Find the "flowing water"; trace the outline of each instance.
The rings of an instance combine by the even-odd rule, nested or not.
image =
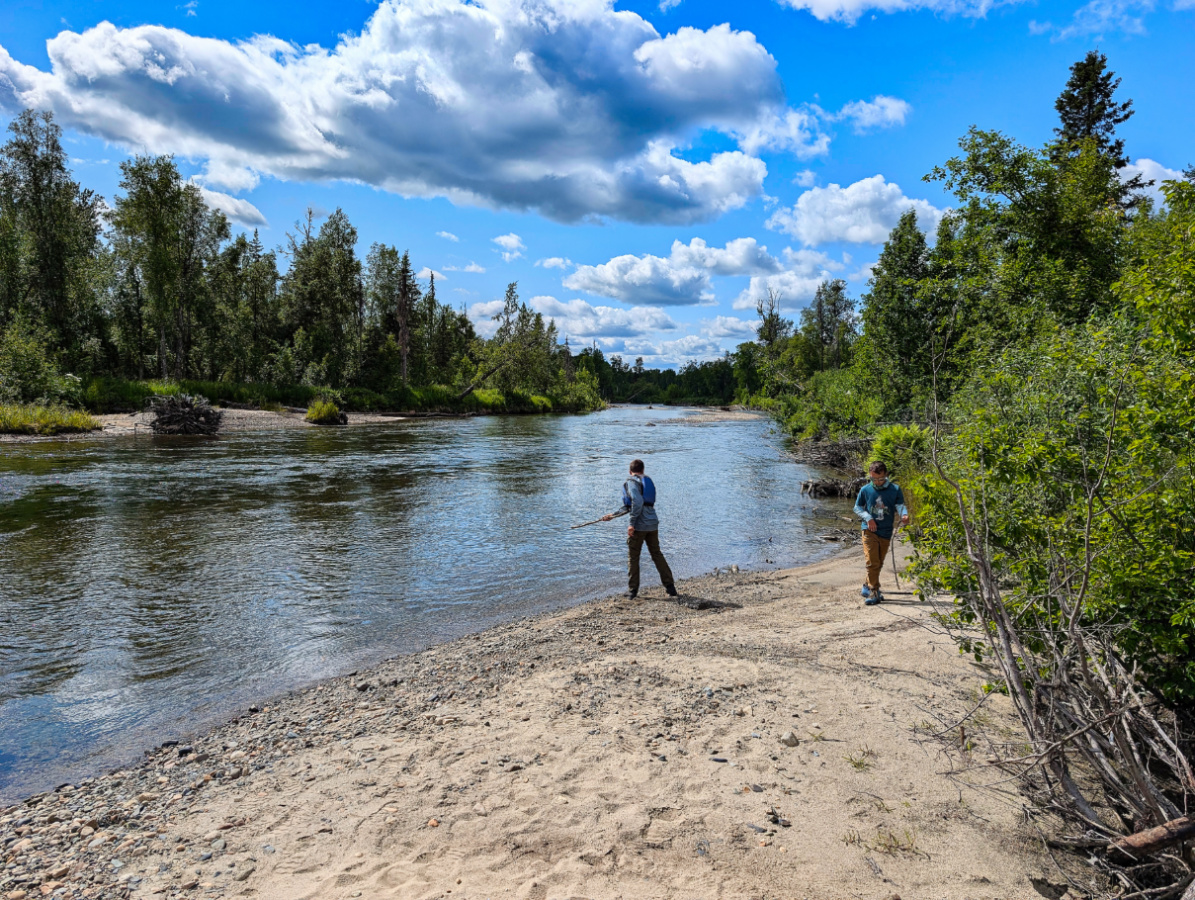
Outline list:
[[[87,441],[0,445],[0,803],[76,779],[275,693],[523,615],[625,589],[625,519],[572,531],[569,526],[617,509],[628,460],[641,456],[658,487],[662,546],[678,579],[730,564],[759,568],[811,562],[829,552],[820,537],[830,514],[799,495],[798,482],[810,473],[784,454],[782,441],[765,418],[726,420],[696,411],[618,408],[584,417],[500,417],[406,421],[354,428],[248,432],[208,441],[141,436]],[[644,550],[643,590],[658,589],[658,579]]]

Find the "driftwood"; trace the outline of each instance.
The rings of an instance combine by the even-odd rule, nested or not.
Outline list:
[[[796,443],[791,450],[792,454],[798,461],[844,471],[856,471],[863,467],[864,457],[870,447],[870,440],[863,438],[817,441],[807,440]]]
[[[158,396],[150,398],[149,409],[154,417],[150,424],[152,431],[157,434],[178,435],[215,435],[218,431],[222,420],[223,412],[211,406],[205,397],[196,395],[179,394],[162,397]]]
[[[867,479],[861,478],[847,480],[825,479],[815,479],[807,480],[801,483],[801,493],[814,498],[837,497],[854,498],[865,483]]]
[[[1115,842],[1109,848],[1109,852],[1133,859],[1139,859],[1151,856],[1178,843],[1195,838],[1195,818],[1185,816],[1167,822],[1155,827],[1126,836]]]

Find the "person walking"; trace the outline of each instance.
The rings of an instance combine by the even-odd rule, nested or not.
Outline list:
[[[862,535],[867,575],[861,592],[866,605],[875,605],[884,600],[880,588],[879,577],[891,543],[896,516],[900,516],[901,525],[909,523],[908,510],[900,487],[888,479],[886,465],[877,460],[869,465],[869,482],[861,488],[853,510],[862,520]]]
[[[637,596],[640,584],[640,559],[642,547],[645,543],[668,596],[678,596],[671,570],[660,548],[658,534],[659,520],[654,508],[656,497],[655,484],[645,474],[645,466],[642,460],[636,459],[630,463],[629,476],[623,486],[623,508],[630,513],[627,531],[627,544],[629,553],[628,572],[628,598],[633,599]],[[601,520],[608,521],[615,518],[615,514],[609,514]]]

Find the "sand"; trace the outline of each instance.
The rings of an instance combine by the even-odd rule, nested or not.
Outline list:
[[[982,760],[919,733],[969,709],[986,677],[931,627],[930,607],[894,590],[884,606],[865,608],[858,594],[862,566],[856,551],[807,568],[767,573],[723,572],[683,583],[680,604],[653,587],[634,601],[613,597],[500,627],[260,704],[206,735],[152,752],[143,765],[41,796],[0,814],[0,897],[26,896],[339,898],[846,898],[922,900],[1039,898],[1031,879],[1059,880],[1014,800],[967,784],[996,780]],[[1016,729],[998,696],[986,709],[989,728]]]

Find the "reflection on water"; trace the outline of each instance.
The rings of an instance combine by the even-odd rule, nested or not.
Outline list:
[[[658,485],[662,543],[678,578],[736,562],[743,567],[803,563],[825,553],[813,505],[798,495],[804,469],[785,458],[767,420],[717,421],[678,410],[617,409],[586,417],[509,417],[411,421],[378,426],[236,434],[216,441],[140,438],[4,446],[0,454],[0,799],[10,800],[95,770],[98,766],[227,712],[240,702],[531,612],[617,590],[625,583],[622,522],[571,531],[567,527],[616,508],[628,460],[640,455]],[[643,587],[653,588],[654,571],[648,563]]]

